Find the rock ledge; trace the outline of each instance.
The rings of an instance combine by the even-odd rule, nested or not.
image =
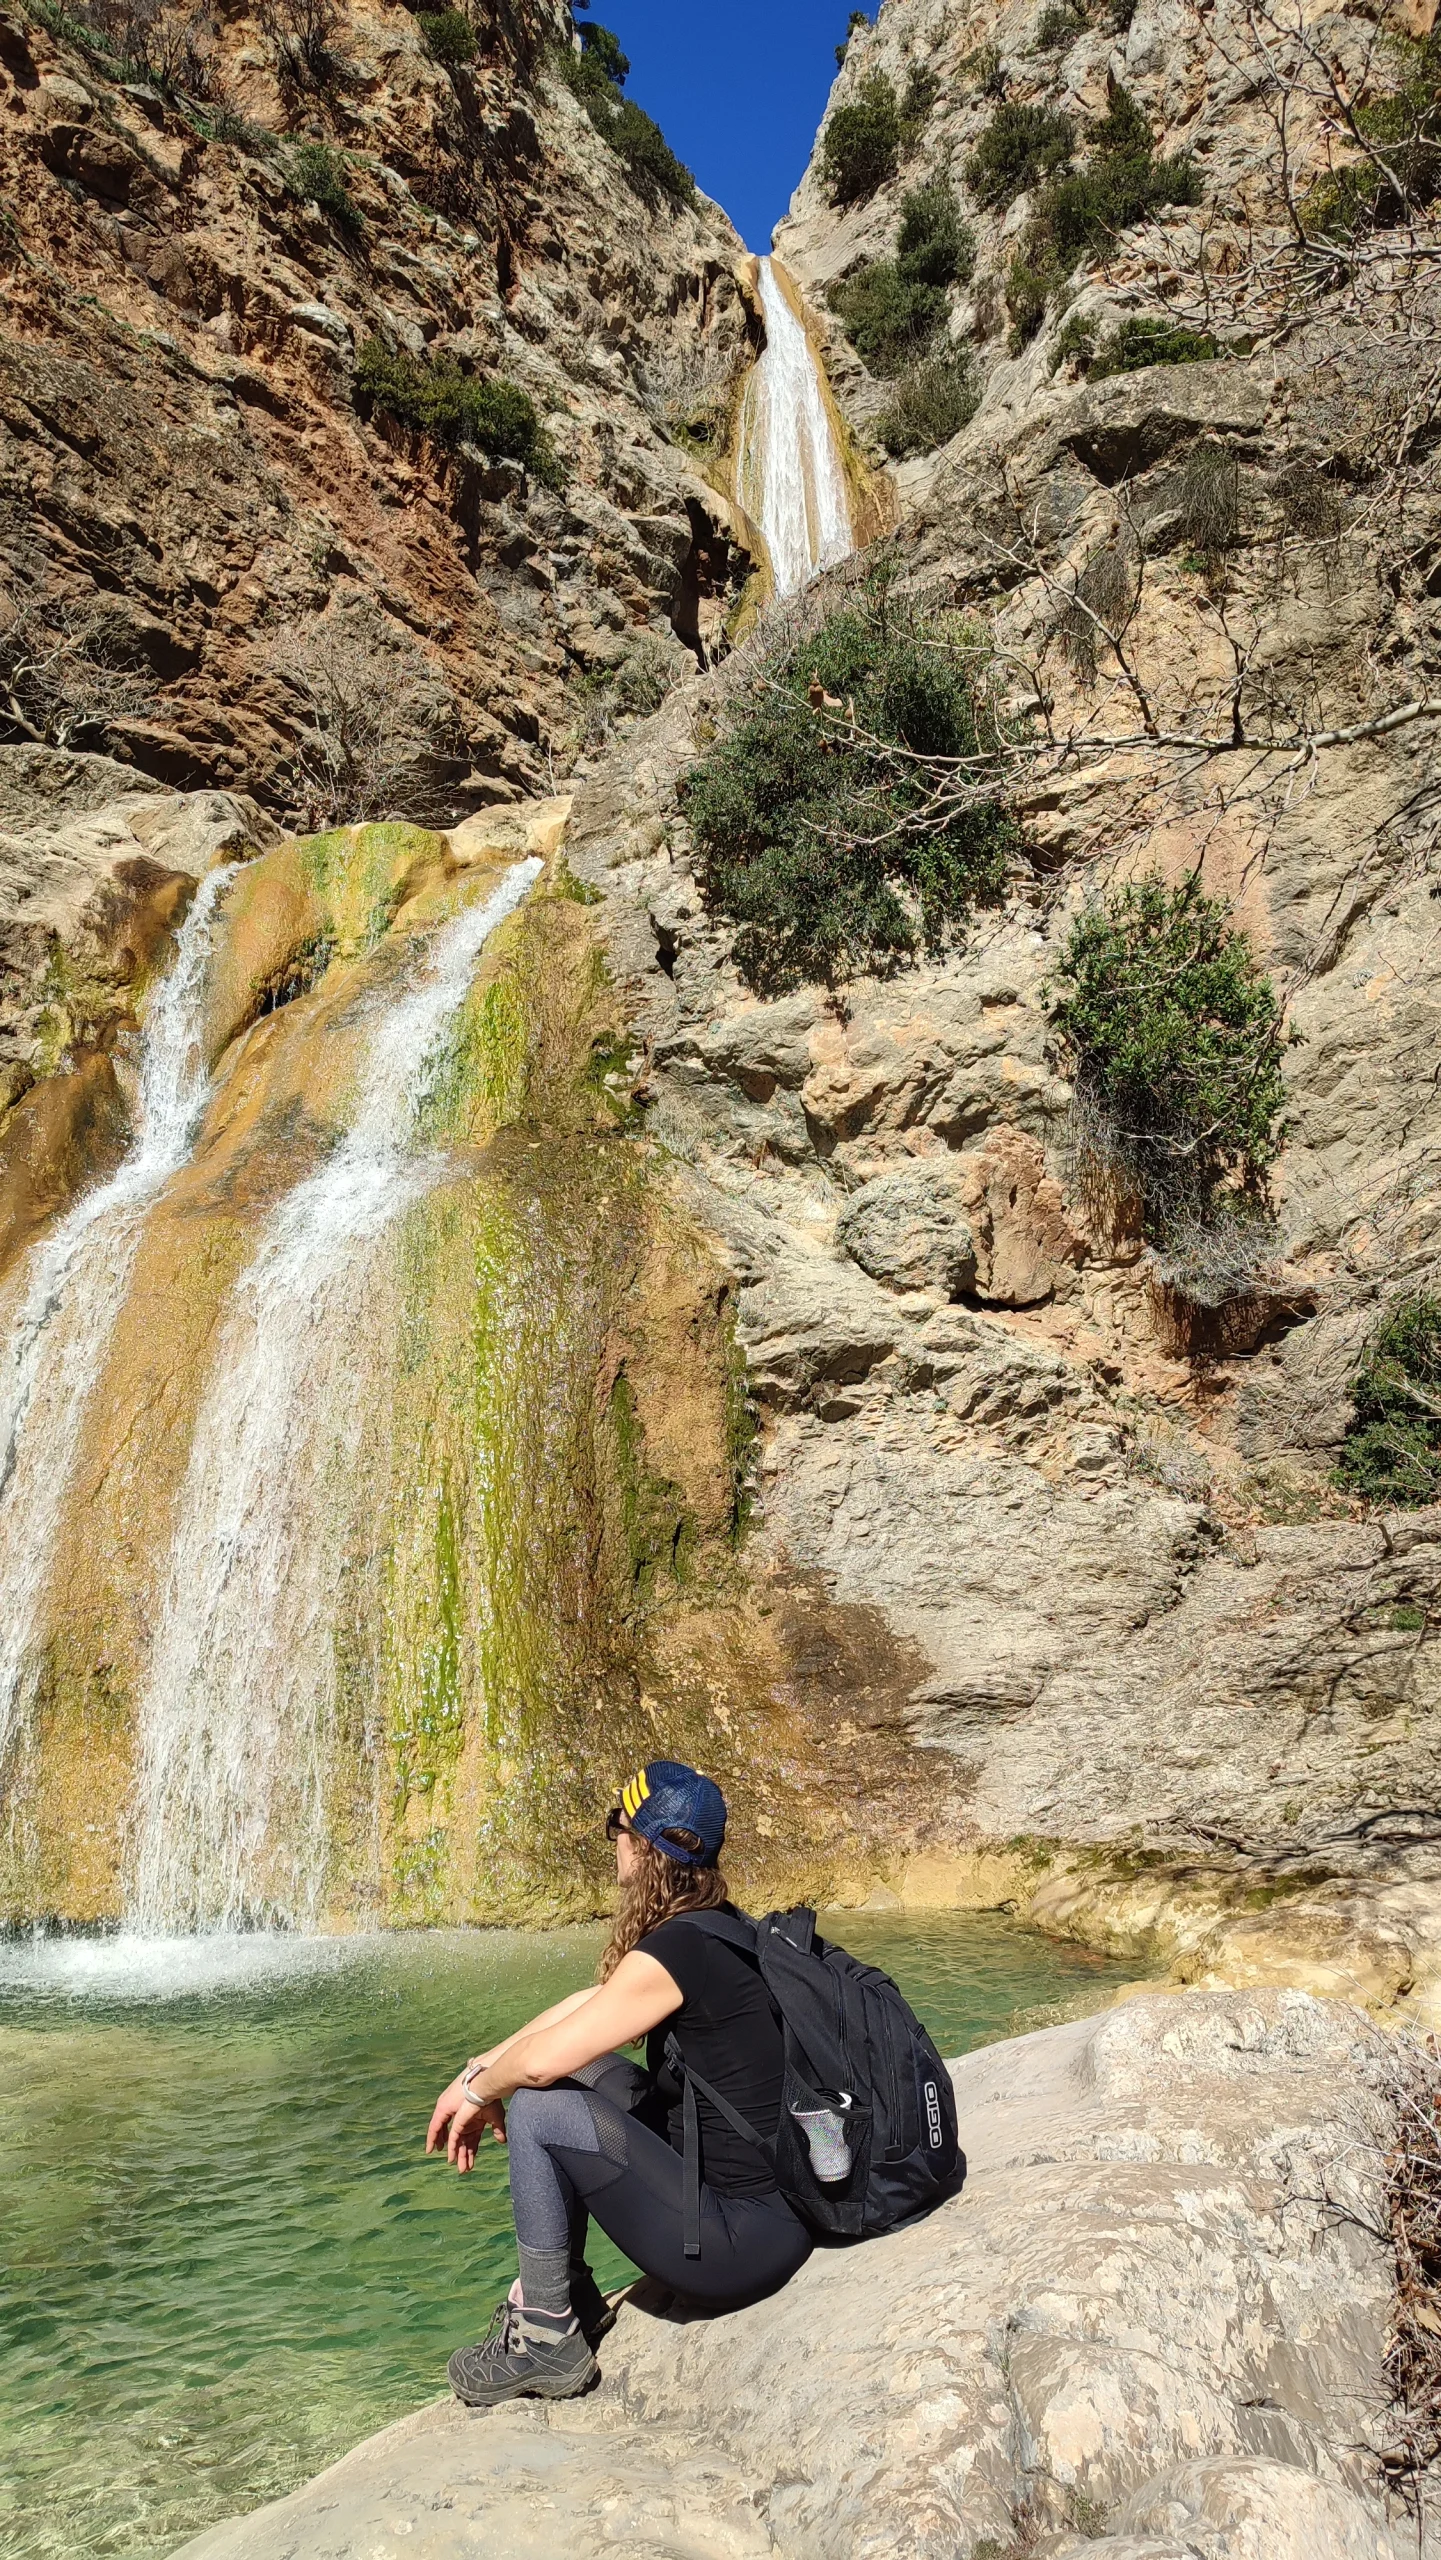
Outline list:
[[[1380,2458],[1388,2418],[1382,2370],[1392,2268],[1373,2213],[1387,2114],[1377,2085],[1381,2041],[1353,2009],[1287,1992],[1143,1995],[1106,2014],[982,2050],[953,2067],[972,2173],[965,2194],[917,2229],[855,2251],[819,2253],[779,2297],[724,2319],[684,2321],[641,2288],[606,2346],[602,2387],[583,2403],[468,2417],[449,2404],[426,2408],[369,2442],[289,2499],[199,2537],[184,2560],[461,2560],[482,2553],[646,2560],[1012,2560],[1397,2560],[1384,2512]]]

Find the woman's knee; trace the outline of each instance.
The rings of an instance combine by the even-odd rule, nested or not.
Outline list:
[[[548,2090],[523,2088],[514,2092],[506,2105],[507,2127],[510,2135],[537,2136],[543,2131],[546,2099],[551,2095]]]

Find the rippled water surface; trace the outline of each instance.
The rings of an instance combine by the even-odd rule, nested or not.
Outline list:
[[[443,2389],[447,2351],[482,2326],[515,2271],[503,2155],[490,2145],[474,2178],[462,2182],[422,2153],[432,2099],[461,2059],[594,1975],[598,1932],[555,1934],[443,1933],[362,1940],[55,1940],[0,1944],[0,2547],[10,2560],[87,2560],[97,2554],[161,2555],[209,2522],[286,2491],[366,2433]],[[889,1968],[948,2053],[1105,1996],[1128,1970],[990,1918],[845,1915],[831,1925],[856,1953]],[[620,2280],[627,2263],[602,2243],[592,2258],[603,2283]]]

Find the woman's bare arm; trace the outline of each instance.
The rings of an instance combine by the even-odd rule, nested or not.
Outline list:
[[[456,2081],[439,2098],[427,2134],[427,2152],[437,2150],[444,2139],[448,2157],[462,2173],[472,2167],[481,2130],[488,2122],[497,2139],[504,2140],[504,2101],[518,2089],[547,2087],[617,2047],[635,2042],[681,2007],[683,1995],[667,1970],[654,1958],[634,1951],[625,1957],[609,1981],[569,2007],[568,2013],[520,2032],[472,2078],[468,2094]]]
[[[525,2037],[543,2030],[564,2019],[595,1998],[602,1986],[591,1984],[559,2001],[527,2022],[495,2046],[472,2058],[466,2068],[473,2069],[476,2064],[492,2065]]]

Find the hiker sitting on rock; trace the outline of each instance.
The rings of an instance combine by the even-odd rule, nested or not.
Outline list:
[[[620,1904],[597,1986],[572,1996],[469,2065],[437,2101],[427,2142],[467,2172],[486,2124],[507,2144],[521,2275],[483,2341],[449,2360],[456,2396],[477,2407],[520,2396],[571,2397],[596,2376],[593,2348],[615,2319],[584,2259],[590,2214],[638,2266],[693,2304],[716,2312],[739,2307],[783,2286],[809,2255],[814,2236],[856,2240],[894,2230],[957,2191],[964,2174],[951,2081],[933,2043],[888,1977],[820,1938],[805,1906],[753,1922],[732,1907],[717,1866],[727,1815],[716,1784],[685,1765],[655,1760],[628,1781],[606,1827],[616,1846]],[[648,2037],[645,2072],[613,2049]]]
[[[753,1958],[691,1923],[693,1913],[733,1914],[718,1863],[727,1813],[719,1787],[687,1766],[656,1760],[629,1781],[606,1829],[615,1844],[620,1896],[599,1984],[563,2000],[466,2068],[438,2099],[427,2138],[463,2172],[471,2169],[484,2126],[507,2144],[521,2276],[482,2342],[451,2357],[449,2375],[458,2398],[477,2407],[520,2396],[567,2397],[584,2390],[598,2372],[592,2350],[615,2318],[584,2259],[589,2215],[642,2270],[708,2309],[729,2309],[781,2287],[811,2253],[812,2235],[780,2194],[773,2165],[703,2094],[696,2101],[705,2174],[698,2191],[698,2254],[687,2255],[682,2089],[665,2068],[664,2049],[671,2031],[686,2063],[755,2127],[774,2127],[782,2109],[783,2031]],[[614,2049],[649,2037],[646,2072]]]

